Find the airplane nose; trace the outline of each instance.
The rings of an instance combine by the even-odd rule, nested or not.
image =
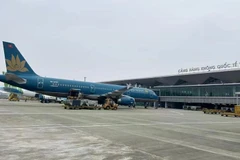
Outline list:
[[[159,97],[154,91],[154,99],[158,99]]]

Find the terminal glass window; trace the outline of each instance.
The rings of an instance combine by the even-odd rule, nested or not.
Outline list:
[[[235,92],[240,92],[240,85],[216,85],[212,86],[197,86],[173,87],[161,87],[160,89],[156,89],[158,94],[156,95],[163,96],[195,96],[220,97],[233,97],[235,94]]]

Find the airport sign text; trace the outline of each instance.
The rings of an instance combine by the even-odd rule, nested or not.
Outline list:
[[[224,69],[239,68],[240,64],[240,62],[237,62],[237,61],[233,63],[227,63],[227,62],[223,64],[215,65],[210,65],[199,67],[183,68],[179,69],[178,72],[179,73],[188,73],[193,72],[208,71],[220,70]]]

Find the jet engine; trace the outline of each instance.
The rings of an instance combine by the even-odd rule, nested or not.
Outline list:
[[[36,94],[38,93],[30,91],[23,89],[22,90],[22,95],[28,97],[36,97]]]
[[[124,95],[124,96],[118,99],[117,102],[119,105],[136,106],[135,105],[135,99],[129,96]]]

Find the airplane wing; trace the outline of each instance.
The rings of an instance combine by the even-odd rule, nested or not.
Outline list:
[[[114,98],[121,97],[124,92],[134,87],[131,86],[131,84],[127,84],[127,86],[122,88],[118,90],[115,90],[111,92],[109,92],[105,94],[100,95],[99,99],[100,98],[106,98],[106,97],[110,98]]]

